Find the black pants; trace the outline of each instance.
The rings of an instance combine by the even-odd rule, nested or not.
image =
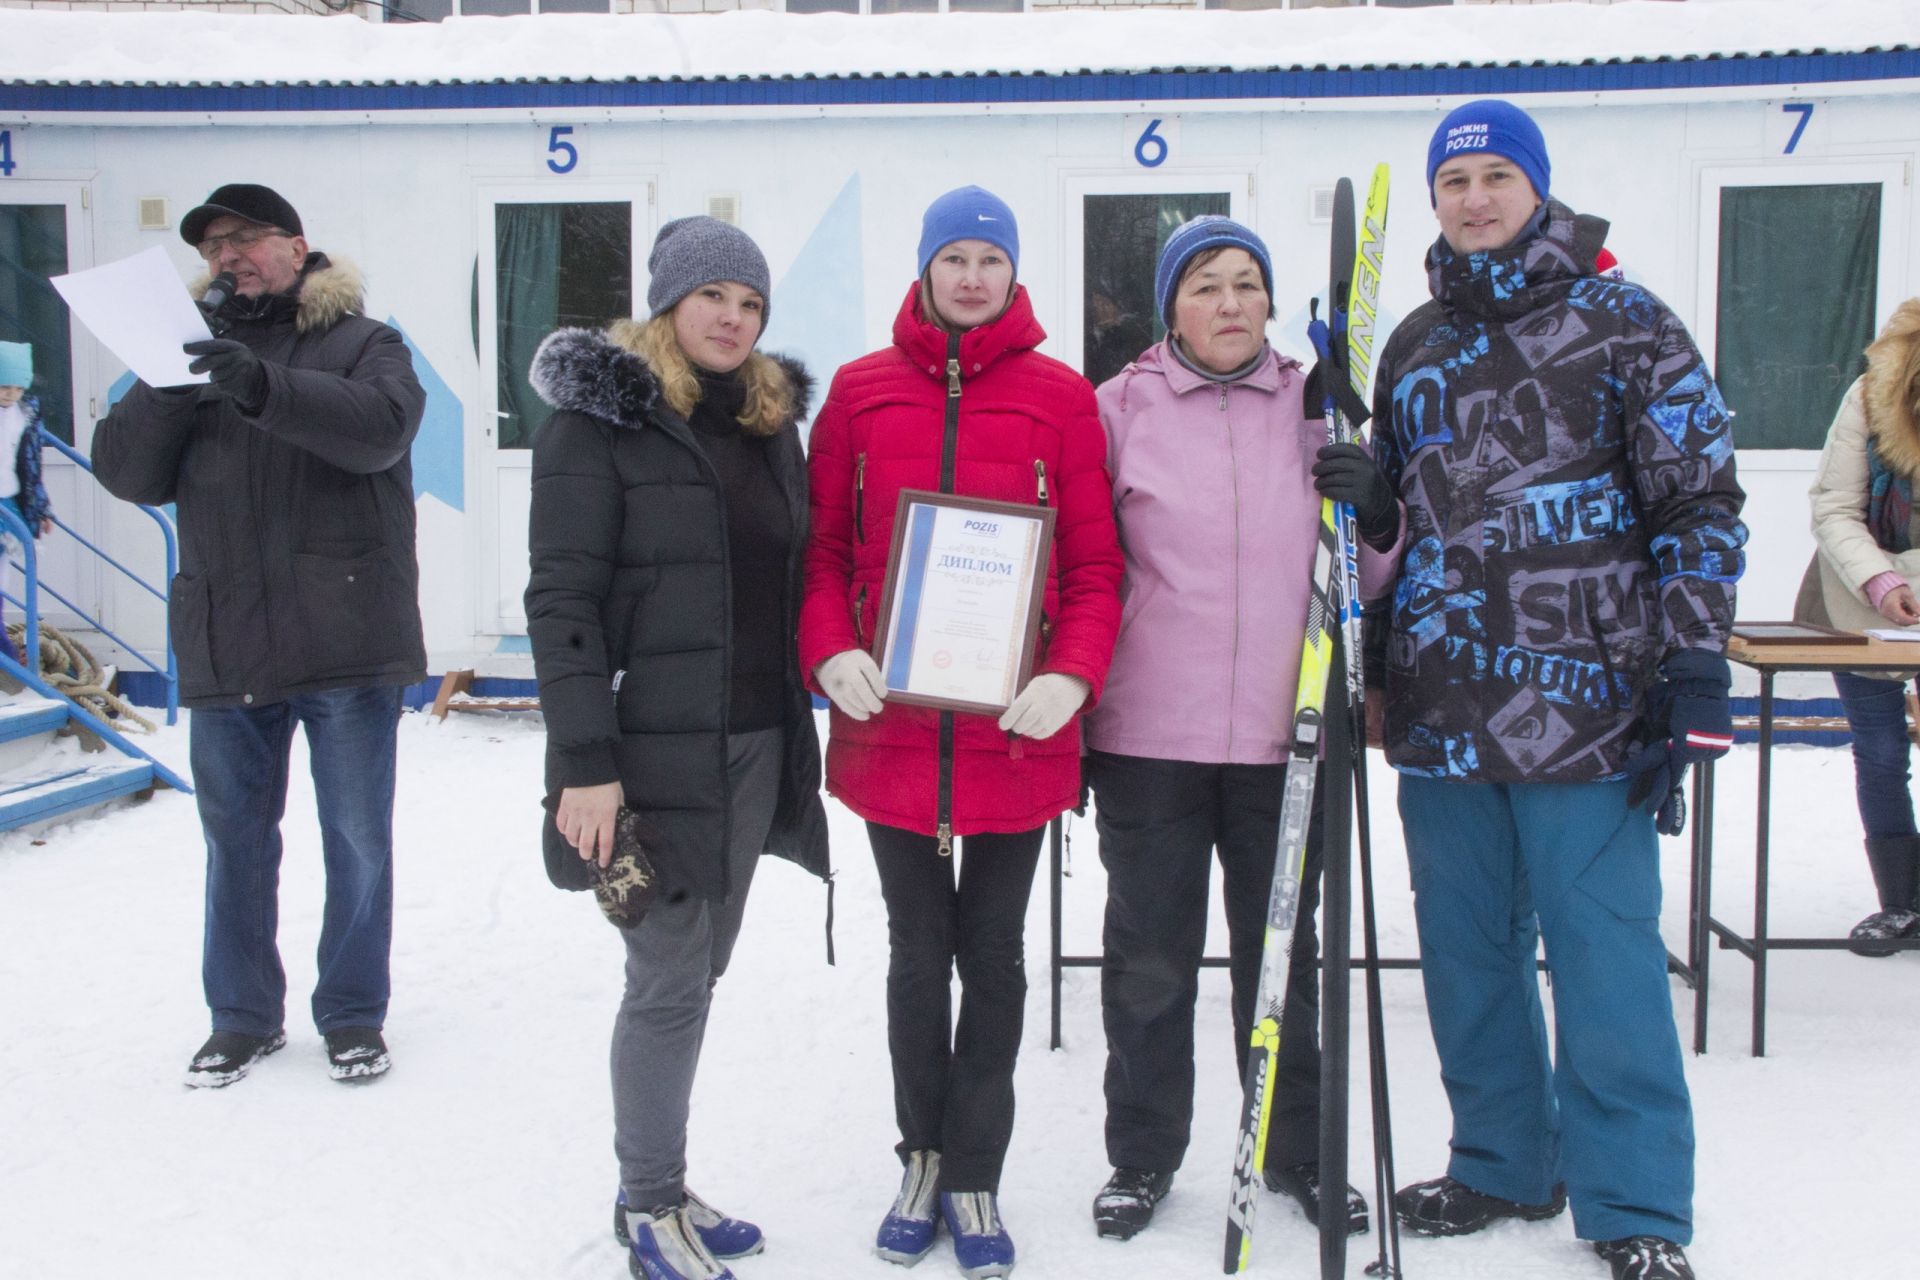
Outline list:
[[[1244,1080],[1277,842],[1284,766],[1205,764],[1093,752],[1087,760],[1108,893],[1103,939],[1102,1010],[1108,1045],[1106,1144],[1112,1165],[1170,1172],[1180,1167],[1189,1141],[1194,1091],[1194,1010],[1207,926],[1211,850],[1217,850],[1222,867],[1229,945],[1236,1081]],[[1320,894],[1322,819],[1321,787],[1316,786],[1283,1023],[1266,1163],[1275,1169],[1317,1160],[1319,1068],[1316,911]]]
[[[954,857],[939,857],[935,837],[869,822],[868,828],[888,915],[890,955],[887,990],[888,1029],[901,1157],[914,1150],[939,1150],[941,1191],[996,1191],[1015,1117],[1013,1075],[1023,1029],[1025,995],[1024,924],[1044,828],[1013,834],[973,834],[957,842]],[[958,1023],[952,1018],[951,977],[956,966],[962,983]]]

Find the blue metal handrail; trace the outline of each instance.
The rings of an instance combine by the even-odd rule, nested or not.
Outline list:
[[[23,547],[25,590],[25,602],[5,592],[0,592],[9,601],[21,607],[27,622],[28,664],[36,673],[39,669],[38,608],[39,581],[33,531],[27,529],[24,520],[4,503],[0,503],[0,525],[13,534]],[[166,724],[177,724],[180,680],[169,627],[164,647],[164,666],[152,660],[51,586],[44,589],[84,622],[107,637],[138,662],[162,676],[166,687]],[[168,601],[167,591],[159,589],[55,516],[54,524],[99,559],[115,569],[164,604]],[[163,537],[166,581],[169,586],[178,569],[177,535],[173,522],[162,509],[142,504],[133,504],[157,524]],[[86,456],[41,426],[40,439],[91,475],[94,469]]]

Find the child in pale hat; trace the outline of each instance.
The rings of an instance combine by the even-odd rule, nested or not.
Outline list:
[[[26,394],[33,381],[31,346],[27,343],[0,341],[0,457],[12,457],[12,468],[0,467],[0,499],[10,500],[36,538],[52,529],[51,507],[41,479],[41,450],[39,405],[36,399]],[[14,550],[12,537],[4,537],[5,551],[0,557],[0,591],[6,587],[8,565]],[[19,652],[10,635],[0,627],[0,654],[19,662]]]

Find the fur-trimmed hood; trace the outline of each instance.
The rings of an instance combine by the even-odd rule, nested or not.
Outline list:
[[[1898,305],[1882,332],[1866,350],[1867,368],[1862,380],[1862,399],[1869,432],[1878,455],[1890,468],[1907,477],[1920,477],[1920,378],[1920,299],[1911,299]]]
[[[330,258],[325,253],[310,252],[302,270],[295,324],[298,332],[305,333],[327,330],[348,316],[364,314],[365,296],[363,276],[356,264],[345,258]],[[203,272],[188,285],[190,294],[197,300],[204,295],[212,279],[212,272]]]
[[[533,389],[554,409],[579,412],[631,430],[646,427],[663,404],[659,378],[643,358],[602,331],[573,327],[556,330],[538,347],[529,376]],[[748,359],[770,361],[787,382],[791,408],[787,420],[794,425],[805,418],[815,382],[802,363],[787,356],[755,352]]]

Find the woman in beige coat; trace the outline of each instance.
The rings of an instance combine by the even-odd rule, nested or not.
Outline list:
[[[1868,370],[1847,392],[1829,432],[1810,497],[1818,549],[1800,590],[1797,619],[1851,630],[1920,624],[1914,585],[1920,581],[1920,527],[1913,508],[1914,482],[1920,475],[1920,298],[1901,303],[1878,338],[1867,349]],[[1909,785],[1910,769],[1903,679],[1836,673],[1834,679],[1852,731],[1857,800],[1880,907],[1852,929],[1853,951],[1874,957],[1893,954],[1887,942],[1920,936],[1920,842]]]

